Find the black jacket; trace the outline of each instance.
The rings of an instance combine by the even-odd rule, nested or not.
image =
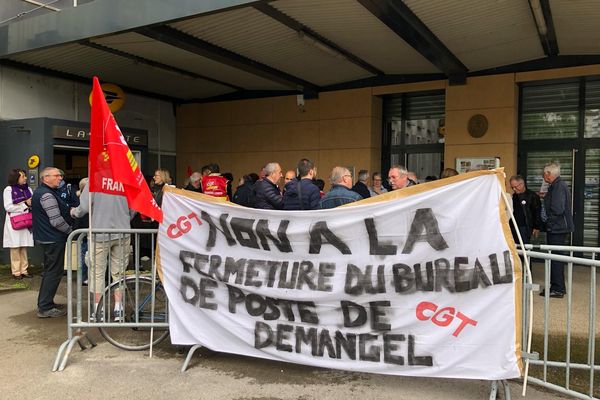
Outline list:
[[[250,182],[245,182],[244,184],[239,186],[236,191],[233,197],[233,202],[240,205],[247,207],[254,207],[253,194],[254,184]]]
[[[279,210],[283,209],[283,197],[279,189],[276,185],[266,178],[258,181],[254,184],[253,197],[254,208],[263,209],[275,209]]]
[[[544,204],[547,217],[546,226],[546,230],[551,233],[566,233],[574,231],[573,219],[571,209],[571,199],[569,190],[567,184],[558,176],[555,181],[549,186],[548,191],[544,199]]]
[[[364,199],[365,199],[370,197],[370,193],[368,188],[367,185],[360,181],[358,181],[352,188],[352,190],[360,195]]]
[[[527,189],[526,191],[520,194],[515,193],[512,195],[513,209],[513,213],[518,226],[525,227],[530,234],[534,229],[541,230],[542,225],[541,218],[541,202],[539,196],[534,192]]]
[[[41,203],[41,199],[44,194],[48,193],[55,197],[59,208],[59,212],[65,221],[70,221],[71,219],[68,205],[60,197],[60,195],[57,191],[42,183],[33,193],[31,210],[33,221],[33,237],[35,241],[51,243],[49,242],[66,242],[68,234],[53,227],[46,212],[42,207]]]
[[[284,202],[284,210],[313,210],[318,209],[321,197],[319,188],[315,185],[311,179],[305,178],[300,181],[302,205],[300,203],[300,198],[298,190],[299,182],[297,178],[287,183],[285,187]]]
[[[201,184],[198,188],[194,187],[191,183],[187,183],[189,184],[183,189],[186,190],[201,193],[202,193],[202,189]]]

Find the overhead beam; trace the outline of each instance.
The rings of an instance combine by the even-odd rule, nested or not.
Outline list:
[[[136,31],[138,33],[156,40],[213,60],[261,77],[281,84],[296,90],[314,93],[319,93],[319,87],[312,83],[236,53],[170,27],[166,26],[155,26],[157,27],[143,28]]]
[[[322,87],[322,92],[330,91],[343,90],[367,87],[373,87],[420,82],[426,82],[440,80],[444,80],[448,77],[441,73],[431,73],[427,74],[419,74],[387,75],[367,78],[351,81],[334,84]]]
[[[95,43],[88,40],[80,41],[80,44],[92,48],[128,59],[137,63],[172,72],[195,79],[200,79],[208,81],[240,91],[244,91],[244,88],[206,76],[172,66],[132,54],[106,46]]]
[[[554,57],[558,55],[559,51],[555,29],[549,0],[529,0],[529,4],[537,29],[543,51],[549,57]]]
[[[252,6],[257,10],[279,22],[289,28],[295,31],[300,35],[304,35],[317,42],[331,49],[345,58],[345,59],[363,69],[375,75],[384,75],[385,73],[354,54],[348,51],[334,42],[319,34],[310,28],[290,17],[284,13],[266,3],[257,3]]]
[[[293,95],[294,96],[298,95],[298,92],[293,90],[246,90],[248,91],[230,93],[201,99],[196,99],[186,100],[184,104],[187,103],[204,103],[228,101],[241,100],[254,99],[272,97],[289,96]]]
[[[465,84],[468,69],[403,2],[394,0],[356,0],[370,12],[392,30],[406,42],[440,70],[448,77],[450,84]]]
[[[476,71],[469,73],[468,76],[481,76],[497,74],[525,72],[552,69],[574,67],[579,66],[600,64],[600,55],[569,55],[559,56],[561,55],[550,58],[546,57],[538,59],[517,63]]]

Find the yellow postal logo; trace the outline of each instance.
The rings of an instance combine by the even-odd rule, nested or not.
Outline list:
[[[32,155],[28,160],[28,167],[31,169],[36,168],[39,164],[39,160],[40,162],[39,156],[35,155]]]
[[[114,84],[106,83],[101,85],[102,90],[107,103],[111,112],[115,112],[119,110],[123,106],[125,99],[125,95],[122,89],[118,86]],[[92,95],[90,92],[89,100],[90,106],[92,103]]]

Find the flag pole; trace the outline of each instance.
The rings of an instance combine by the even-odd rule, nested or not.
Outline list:
[[[90,295],[90,291],[89,289],[91,280],[91,288],[93,289],[93,302],[92,311],[97,318],[95,307],[96,303],[96,282],[94,278],[92,281],[90,277],[91,272],[95,279],[95,243],[92,239],[92,203],[91,199],[92,193],[90,190],[90,183],[92,178],[90,173],[91,171],[90,165],[89,152],[88,153],[88,180],[87,184],[88,194],[88,250],[89,258],[88,278],[87,276],[88,284],[88,296],[88,312],[89,314]],[[88,321],[90,316],[88,313]],[[85,255],[84,257],[84,263],[85,261]]]

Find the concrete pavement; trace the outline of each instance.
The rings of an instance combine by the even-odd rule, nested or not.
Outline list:
[[[36,318],[34,310],[37,294],[35,290],[0,293],[0,353],[3,357],[0,385],[0,399],[183,399],[277,400],[344,399],[483,399],[489,397],[490,382],[473,380],[436,379],[399,377],[329,370],[212,352],[205,350],[196,355],[187,372],[179,373],[185,355],[165,341],[155,349],[154,357],[150,359],[147,352],[126,352],[109,345],[94,329],[90,332],[98,342],[98,347],[82,351],[75,347],[64,372],[52,373],[51,369],[59,346],[67,337],[65,318],[44,320]],[[564,398],[531,385],[526,396],[531,400]],[[511,382],[513,398],[520,397],[521,383]],[[59,296],[58,300],[64,302],[66,298]],[[64,279],[60,290],[64,293]]]

